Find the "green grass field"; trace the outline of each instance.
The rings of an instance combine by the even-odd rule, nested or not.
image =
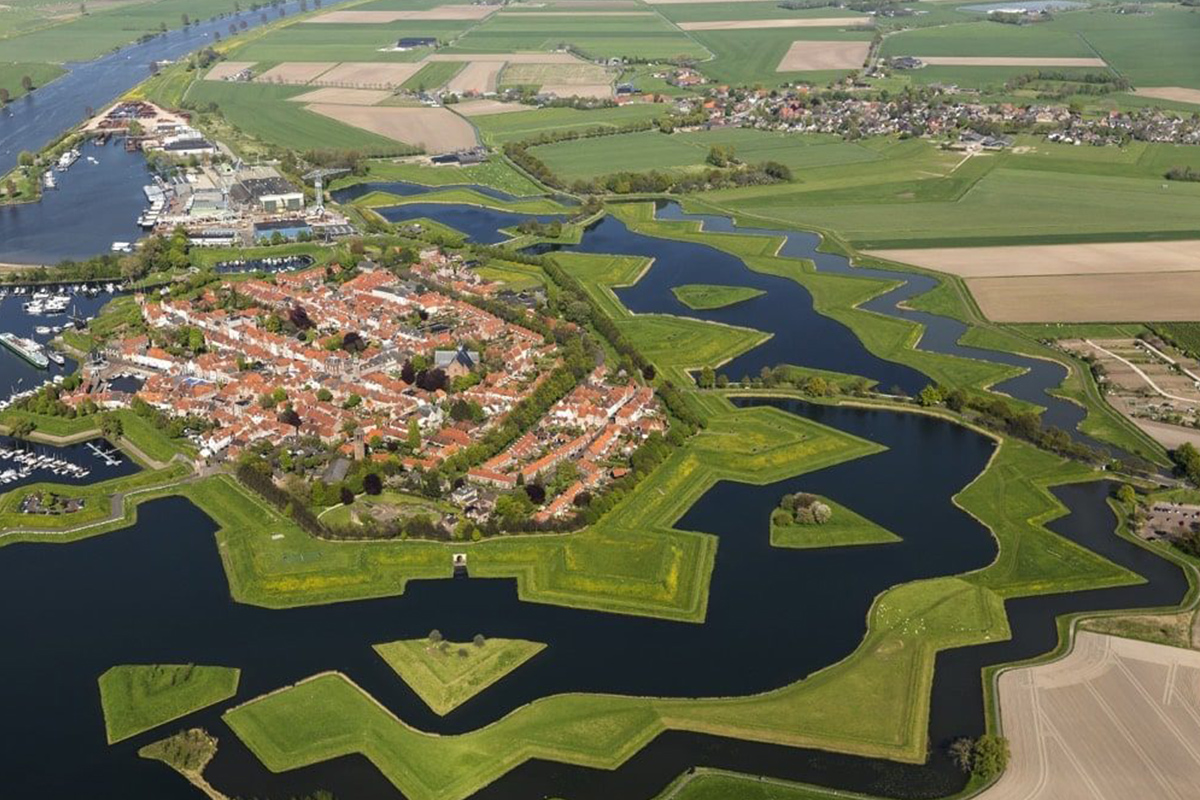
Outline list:
[[[334,190],[360,182],[406,181],[431,186],[474,184],[492,187],[519,197],[532,196],[543,193],[538,186],[500,157],[494,157],[485,163],[463,167],[433,167],[382,159],[367,161],[367,174],[363,176],[346,176],[336,179],[329,189]]]
[[[591,110],[578,110],[570,108],[550,108],[473,117],[472,121],[487,142],[497,144],[524,139],[540,133],[573,129],[578,130],[599,126],[616,127],[636,121],[655,119],[667,113],[667,106],[658,104],[630,104],[624,106]]]
[[[777,72],[778,64],[796,40],[814,40],[818,41],[849,40],[868,41],[873,37],[870,32],[849,31],[833,28],[789,28],[785,29],[755,29],[708,31],[696,31],[691,34],[696,40],[714,54],[714,60],[700,64],[701,70],[715,81],[737,85],[750,85],[777,86],[786,81],[803,80],[819,84],[845,76],[851,70],[790,72]],[[729,18],[737,19],[737,11],[732,11]]]
[[[515,639],[488,639],[479,645],[470,642],[452,643],[442,640],[416,639],[373,645],[376,652],[421,698],[436,713],[443,716],[488,688],[535,656],[547,646],[541,643]]]
[[[575,140],[537,147],[531,151],[557,174],[568,181],[580,178],[588,179],[618,171],[667,171],[680,173],[708,168],[705,160],[712,146],[734,147],[736,158],[746,163],[778,161],[800,174],[808,168],[876,161],[882,157],[875,151],[831,136],[786,134],[739,128],[730,128],[666,135],[657,131],[642,132],[594,139]]]
[[[453,510],[452,506],[425,498],[391,491],[387,491],[377,496],[360,496],[352,506],[341,505],[333,507],[321,516],[322,521],[330,525],[340,526],[352,524],[354,512],[365,513],[373,506],[392,506],[400,513],[425,513],[436,517]]]
[[[850,509],[827,498],[820,499],[833,510],[833,517],[825,524],[771,524],[771,542],[773,546],[799,549],[862,545],[883,544],[900,541],[900,537]]]
[[[420,70],[403,84],[403,88],[415,91],[435,89],[444,85],[466,66],[463,62],[433,62],[424,65]]]
[[[8,90],[10,101],[16,100],[27,93],[22,83],[24,77],[28,77],[32,80],[34,91],[65,73],[63,69],[55,64],[41,63],[0,63],[0,89]]]
[[[303,103],[290,102],[289,98],[307,91],[307,87],[206,81],[195,81],[187,91],[185,99],[201,106],[214,102],[226,122],[240,132],[266,144],[300,151],[328,148],[358,149],[369,152],[395,153],[404,150],[404,145],[382,136],[338,122],[333,119],[305,110]]]
[[[233,668],[189,665],[120,665],[107,670],[98,680],[108,742],[112,744],[233,696],[237,690],[239,671]]]
[[[550,17],[531,17],[514,14],[497,14],[480,24],[454,43],[452,50],[460,52],[512,52],[555,49],[565,44],[571,45],[590,58],[626,57],[645,59],[688,57],[703,59],[709,54],[687,36],[660,17],[630,17],[597,15],[558,19]]]
[[[230,50],[228,57],[233,60],[275,63],[289,61],[309,61],[406,62],[419,60],[428,54],[428,50],[387,51],[399,38],[410,36],[431,36],[447,40],[465,31],[472,23],[456,21],[407,21],[388,24],[297,24],[280,27]]]
[[[765,291],[737,286],[727,286],[707,284],[688,284],[680,286],[673,287],[671,291],[679,300],[690,308],[705,310],[725,307],[763,295]]]
[[[156,0],[152,2],[131,3],[108,9],[93,6],[87,15],[77,15],[72,19],[6,38],[0,48],[6,61],[51,61],[57,63],[88,60],[134,41],[144,34],[158,33],[161,24],[172,30],[171,36],[177,36],[184,13],[194,20],[206,19],[220,13],[233,12],[233,0]],[[45,20],[44,9],[38,21],[26,20],[23,26],[30,28]],[[78,3],[65,6],[57,6],[58,10],[78,11]],[[243,14],[248,19],[258,17],[247,9]],[[0,21],[0,33],[4,32],[4,23]]]

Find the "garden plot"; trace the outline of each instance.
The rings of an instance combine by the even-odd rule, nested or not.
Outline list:
[[[874,23],[871,17],[834,17],[820,18],[735,20],[686,22],[677,23],[679,28],[686,31],[709,31],[755,29],[826,27],[855,27],[870,26]]]
[[[289,84],[307,84],[319,76],[336,66],[338,62],[284,62],[268,70],[255,78],[255,82],[266,83]]]
[[[468,117],[484,116],[498,114],[529,111],[531,107],[517,103],[506,103],[494,100],[481,99],[461,102],[455,105],[453,109],[456,113]]]
[[[849,70],[862,68],[870,48],[870,41],[811,41],[801,40],[793,43],[778,65],[776,71],[783,72],[826,70]]]
[[[305,106],[308,110],[370,132],[401,142],[422,147],[429,154],[446,153],[473,147],[478,144],[474,129],[468,121],[444,108],[416,108],[352,106],[328,103],[316,103]]]

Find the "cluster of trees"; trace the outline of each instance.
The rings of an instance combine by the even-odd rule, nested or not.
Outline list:
[[[79,386],[81,379],[77,373],[66,378],[61,385],[46,385],[33,394],[14,402],[12,407],[17,409],[44,416],[63,417],[69,419],[89,415],[97,410],[95,404],[89,402],[88,406],[82,406],[78,409],[67,405],[60,400],[62,393],[74,391]]]
[[[204,417],[194,415],[178,416],[172,416],[165,413],[135,396],[131,402],[131,410],[139,417],[147,421],[170,438],[179,438],[189,433],[202,433],[210,430],[217,426],[215,422]]]
[[[1165,177],[1170,180],[1193,182],[1200,182],[1200,170],[1195,169],[1190,166],[1173,166],[1165,173]]]
[[[522,234],[538,236],[557,239],[562,235],[563,223],[558,220],[554,220],[544,223],[532,218],[523,221],[517,225],[517,231]]]
[[[729,162],[723,167],[714,167],[698,173],[668,173],[655,170],[644,172],[619,172],[597,177],[589,181],[578,179],[571,184],[571,191],[578,193],[598,193],[625,194],[650,193],[673,193],[680,194],[724,188],[769,184],[792,181],[791,169],[780,162],[768,161],[757,164],[748,165]]]
[[[772,523],[778,525],[798,524],[807,525],[822,525],[830,521],[833,515],[832,508],[819,497],[815,495],[806,493],[784,494],[778,507],[772,515]]]
[[[736,151],[734,145],[714,145],[710,148],[706,159],[706,163],[715,167],[724,167],[740,163],[736,157]]]
[[[1097,96],[1122,91],[1128,91],[1132,85],[1125,77],[1111,73],[1102,72],[1075,74],[1052,70],[1036,70],[1010,78],[1004,86],[1009,91],[1014,91],[1036,84],[1048,83],[1057,85],[1052,87],[1038,86],[1040,99],[1062,99],[1075,95],[1088,95]]]
[[[1200,451],[1188,441],[1170,453],[1173,462],[1176,466],[1176,472],[1193,484],[1200,485]]]
[[[954,741],[949,747],[951,757],[962,770],[986,782],[998,777],[1006,767],[1010,756],[1009,742],[1005,737],[986,734],[977,739],[961,738]]]
[[[328,531],[305,504],[294,501],[290,494],[275,484],[271,476],[271,468],[262,458],[249,461],[244,461],[238,465],[235,474],[240,482],[282,512],[308,533],[315,536],[325,535]]]

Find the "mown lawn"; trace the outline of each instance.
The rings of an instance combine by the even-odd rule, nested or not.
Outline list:
[[[794,523],[778,525],[771,523],[771,542],[773,546],[799,549],[861,545],[885,544],[900,541],[900,538],[880,525],[866,518],[849,508],[827,498],[821,498],[820,502],[829,506],[833,512],[832,518],[824,524],[808,524]]]
[[[704,284],[686,284],[672,288],[672,292],[680,301],[692,309],[703,310],[721,308],[751,299],[765,294],[765,292],[747,287]]]
[[[123,665],[113,667],[100,676],[98,680],[108,742],[112,744],[231,697],[236,693],[240,672],[232,667],[185,665]]]

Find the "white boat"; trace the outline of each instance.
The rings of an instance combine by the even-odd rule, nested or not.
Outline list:
[[[52,170],[47,170],[42,177],[42,181],[44,189],[53,189],[57,188],[56,180]]]
[[[51,329],[47,326],[37,326],[34,330],[36,334],[45,336],[51,334]]]
[[[66,172],[65,171],[78,160],[81,154],[77,149],[71,149],[61,155],[59,160],[57,163],[57,170]]]
[[[57,351],[49,350],[46,354],[50,361],[51,361],[57,365],[61,366],[65,365],[65,358]]]
[[[44,313],[44,303],[40,300],[34,300],[29,302],[25,303],[23,307],[27,314],[33,314],[35,315]]]

